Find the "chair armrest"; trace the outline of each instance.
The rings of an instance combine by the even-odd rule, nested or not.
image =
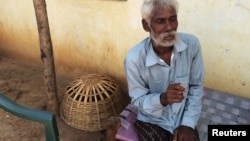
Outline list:
[[[58,141],[59,139],[58,137],[59,135],[56,120],[54,113],[49,112],[45,111],[37,110],[28,108],[18,104],[13,101],[1,93],[0,94],[0,108],[4,109],[5,110],[14,115],[24,119],[41,123],[44,125],[46,134],[46,140],[49,141]]]

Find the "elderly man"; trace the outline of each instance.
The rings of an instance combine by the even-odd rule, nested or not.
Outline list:
[[[178,21],[177,15],[178,11],[178,3],[174,0],[144,0],[141,9],[142,21],[142,25],[145,31],[149,33],[149,37],[146,38],[129,50],[125,58],[124,66],[126,75],[131,103],[138,108],[137,120],[135,126],[140,140],[147,141],[173,141],[195,141],[199,140],[198,132],[195,128],[199,119],[202,105],[201,100],[203,93],[204,65],[199,40],[193,35],[185,33],[177,33]]]

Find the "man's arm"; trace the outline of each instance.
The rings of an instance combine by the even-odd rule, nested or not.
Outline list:
[[[139,111],[149,116],[155,117],[158,118],[161,116],[163,109],[163,107],[161,103],[160,102],[160,93],[150,93],[150,91],[148,87],[148,84],[143,80],[142,75],[140,71],[140,69],[145,69],[143,68],[139,68],[141,64],[139,62],[135,57],[128,55],[125,59],[124,65],[125,69],[126,76],[128,84],[129,94],[131,101],[132,104],[138,107]]]
[[[204,70],[204,66],[203,61],[200,44],[198,40],[197,41],[194,45],[194,55],[192,64],[191,68],[191,72],[189,84],[189,90],[186,101],[185,106],[183,117],[181,124],[181,125],[185,125],[190,127],[194,129],[199,119],[202,105],[201,104],[201,99],[203,95],[203,88]]]

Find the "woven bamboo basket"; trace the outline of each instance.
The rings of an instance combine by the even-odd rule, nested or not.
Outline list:
[[[117,116],[123,110],[124,106],[122,101],[123,101],[120,90],[115,81],[107,76],[100,74],[88,74],[80,77],[75,80],[68,85],[62,101],[60,107],[60,116],[66,124],[70,126],[82,130],[91,131],[99,131],[104,130],[105,123],[109,117],[113,116]]]

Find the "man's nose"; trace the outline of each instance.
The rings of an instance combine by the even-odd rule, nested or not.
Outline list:
[[[165,31],[168,32],[173,30],[173,26],[168,20],[165,25]]]

